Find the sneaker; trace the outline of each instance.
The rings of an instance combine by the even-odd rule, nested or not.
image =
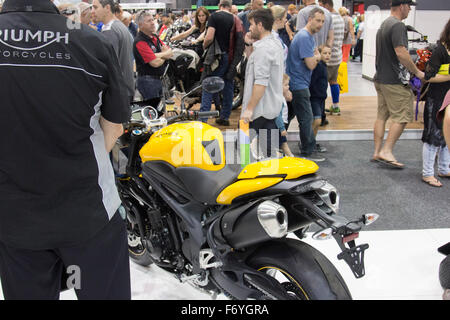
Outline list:
[[[315,152],[323,153],[327,152],[327,149],[319,144],[316,144],[314,151]]]
[[[329,121],[326,119],[322,119],[320,126],[325,126],[329,124]]]
[[[340,115],[340,108],[338,107],[331,106],[330,109],[330,114],[334,114],[332,113]]]
[[[322,162],[326,160],[326,158],[320,155],[319,156],[316,152],[310,153],[312,154],[307,155],[303,153],[300,154],[300,158],[302,158],[315,162]]]
[[[215,121],[216,124],[224,126],[229,126],[230,124],[229,120],[228,120],[221,118],[217,118]]]

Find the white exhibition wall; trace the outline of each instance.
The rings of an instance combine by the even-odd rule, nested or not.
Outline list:
[[[375,72],[376,37],[376,34],[381,24],[390,14],[390,10],[374,10],[370,7],[365,11],[366,31],[364,40],[363,57],[363,62],[362,73],[365,78],[373,79]],[[413,6],[409,16],[404,22],[405,24],[413,26],[418,31],[427,36],[430,43],[436,42],[439,38],[442,31],[450,16],[450,10],[416,10]],[[418,38],[420,34],[408,32],[408,38]]]

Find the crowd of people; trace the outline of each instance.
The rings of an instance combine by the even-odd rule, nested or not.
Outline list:
[[[221,1],[217,12],[211,13],[204,7],[200,7],[190,16],[183,12],[177,15],[170,13],[157,13],[153,16],[148,10],[133,14],[122,10],[113,0],[93,0],[92,5],[82,2],[76,5],[63,5],[59,8],[62,13],[75,20],[89,25],[107,35],[114,45],[125,80],[130,101],[134,96],[134,84],[132,74],[133,59],[136,65],[137,77],[136,86],[143,99],[155,105],[162,95],[161,76],[167,61],[173,55],[168,43],[189,38],[192,44],[197,45],[199,54],[204,56],[205,66],[204,76],[219,76],[225,80],[220,117],[215,121],[218,125],[229,126],[234,90],[233,78],[242,53],[247,57],[246,72],[241,118],[249,123],[256,137],[266,138],[253,141],[252,149],[256,158],[274,155],[293,155],[287,143],[287,130],[292,119],[296,117],[299,124],[300,156],[317,162],[324,161],[326,148],[315,142],[319,127],[328,124],[325,111],[340,114],[340,86],[337,82],[340,63],[359,58],[362,63],[365,27],[363,14],[356,13],[351,17],[347,8],[334,8],[333,0],[304,0],[302,6],[291,4],[286,8],[269,2],[266,9],[262,0],[252,0],[241,12],[228,0]],[[405,25],[400,21],[408,16],[410,6],[415,2],[408,0],[395,0],[392,4],[392,16],[381,26],[377,40],[377,57],[375,83],[379,103],[377,120],[374,125],[374,153],[371,161],[402,169],[405,165],[397,161],[393,154],[394,145],[412,116],[411,104],[414,95],[407,85],[410,73],[431,84],[427,97],[424,115],[423,181],[437,188],[443,184],[434,176],[434,158],[439,154],[439,177],[446,177],[450,174],[448,167],[450,157],[436,119],[437,107],[442,103],[449,82],[445,75],[438,74],[440,65],[445,63],[445,30],[426,72],[419,70],[409,56]],[[280,46],[283,60],[275,61],[276,53],[263,55],[257,49],[266,35],[277,40]],[[208,111],[218,97],[203,91],[200,111]],[[382,143],[387,119],[393,120],[387,139]],[[327,109],[325,103],[329,87],[332,103]],[[278,139],[272,139],[273,134],[261,132],[278,129]],[[271,22],[270,33],[264,34],[264,28]],[[265,10],[265,16],[258,13],[254,19],[257,10]],[[395,47],[387,44],[392,39],[396,40]],[[272,50],[262,49],[266,54]],[[218,67],[212,70],[215,61]],[[272,20],[264,21],[270,15]],[[282,75],[277,71],[282,68]]]
[[[273,35],[280,41],[284,55],[285,76],[289,77],[289,93],[293,98],[277,97],[285,100],[287,107],[286,126],[278,126],[283,131],[296,116],[299,124],[300,146],[300,156],[318,162],[326,160],[322,153],[328,151],[315,140],[319,127],[327,124],[325,102],[329,85],[333,102],[329,107],[329,112],[340,113],[339,101],[340,87],[337,81],[339,67],[342,61],[348,61],[352,47],[361,48],[362,44],[358,47],[356,39],[362,39],[361,23],[356,25],[359,32],[355,32],[355,25],[348,12],[346,8],[335,10],[333,1],[325,0],[321,1],[305,0],[297,12],[296,5],[289,5],[287,9],[277,5],[268,4],[274,19],[273,28]],[[251,62],[251,45],[258,37],[252,39],[254,34],[250,31],[250,13],[263,8],[263,2],[259,0],[253,0],[249,9],[238,14],[242,21],[246,32],[245,40],[247,47],[246,54]],[[244,96],[242,114],[247,111],[247,100]],[[284,154],[289,155],[293,153],[285,147],[280,147]],[[246,88],[251,85],[246,73]],[[264,140],[265,144],[273,143],[271,140]],[[280,136],[280,142],[284,143],[284,136]],[[270,130],[269,124],[265,129]],[[277,148],[274,144],[271,148]]]

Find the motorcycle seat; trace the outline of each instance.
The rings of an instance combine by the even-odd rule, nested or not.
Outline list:
[[[257,192],[271,187],[279,183],[284,180],[293,180],[303,176],[315,173],[319,167],[313,162],[305,159],[297,158],[285,157],[280,159],[270,159],[252,163],[243,168],[237,178],[237,180],[225,188],[217,197],[216,202],[220,204],[230,204],[236,201],[240,201],[251,193]]]
[[[196,201],[209,204],[217,204],[216,200],[221,191],[237,180],[237,178],[241,172],[241,166],[238,164],[226,164],[221,170],[215,171],[211,171],[193,167],[179,167],[174,170],[176,175],[182,182],[186,189]]]

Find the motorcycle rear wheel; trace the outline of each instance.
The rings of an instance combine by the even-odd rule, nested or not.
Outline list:
[[[274,277],[285,288],[287,293],[292,299],[307,300],[351,300],[352,298],[348,288],[339,272],[325,256],[313,247],[303,242],[292,239],[285,239],[265,243],[252,254],[247,260],[247,264],[259,271]]]

